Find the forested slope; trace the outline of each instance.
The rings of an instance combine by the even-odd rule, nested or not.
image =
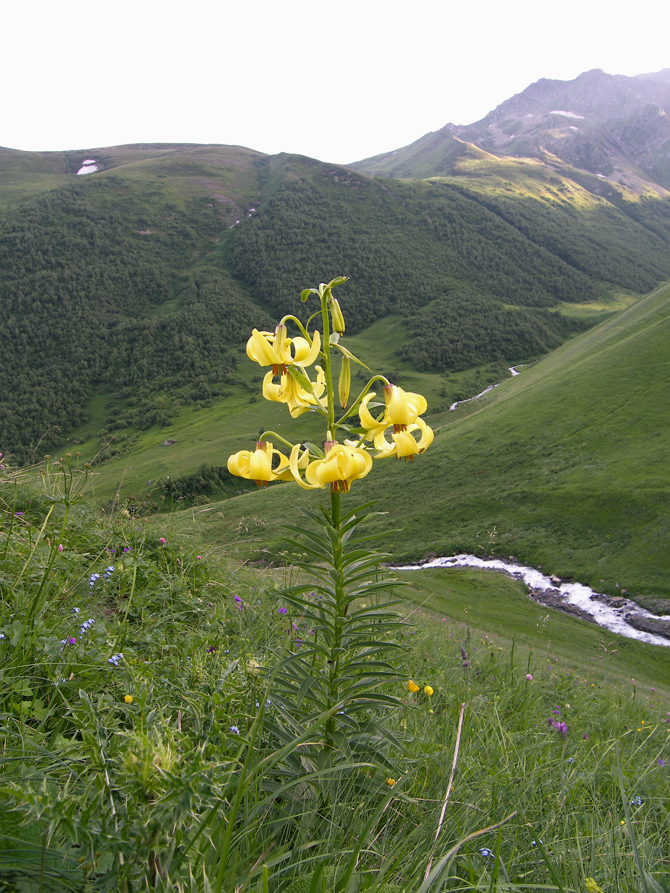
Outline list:
[[[193,262],[222,228],[213,208],[196,199],[188,212],[152,201],[141,186],[110,177],[61,188],[6,216],[0,225],[0,300],[5,321],[0,329],[0,422],[4,447],[23,457],[42,438],[41,448],[47,450],[86,418],[88,403],[97,388],[128,399],[123,412],[110,412],[108,431],[169,421],[176,399],[200,400],[223,393],[238,356],[226,352],[226,342],[240,343],[250,326],[265,317],[259,308],[252,309],[247,295],[222,268],[195,269]]]
[[[494,174],[418,181],[379,179],[298,156],[265,156],[235,147],[141,146],[110,149],[94,153],[101,172],[76,178],[74,156],[55,160],[20,152],[0,174],[0,302],[4,323],[0,331],[0,447],[24,461],[52,449],[91,417],[103,442],[113,437],[112,451],[123,450],[141,428],[169,424],[183,404],[208,405],[245,386],[234,370],[250,328],[269,327],[285,312],[304,312],[298,298],[301,288],[343,273],[351,278],[343,298],[351,331],[360,331],[389,314],[404,321],[409,336],[398,357],[418,368],[451,373],[491,362],[522,363],[549,351],[596,318],[589,306],[606,312],[610,296],[626,291],[631,298],[670,276],[670,209],[662,199],[628,200],[619,189],[606,196],[533,166],[516,164]],[[49,189],[33,195],[47,176]],[[579,304],[579,314],[561,311]]]

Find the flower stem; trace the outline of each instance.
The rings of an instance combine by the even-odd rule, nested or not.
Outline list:
[[[328,431],[327,439],[336,439],[335,420],[335,402],[333,382],[331,350],[330,339],[330,323],[328,307],[328,290],[325,290],[321,296],[321,310],[323,325],[323,348],[326,384]]]

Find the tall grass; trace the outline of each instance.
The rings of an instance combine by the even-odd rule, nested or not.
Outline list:
[[[384,691],[402,704],[385,716],[392,743],[381,758],[352,759],[336,771],[301,760],[323,733],[333,712],[323,711],[280,746],[273,732],[279,710],[272,673],[264,681],[256,669],[287,649],[291,637],[276,576],[244,569],[185,547],[168,526],[160,533],[139,520],[118,515],[98,516],[81,493],[70,501],[66,526],[62,489],[30,487],[5,471],[0,492],[0,678],[0,888],[11,891],[250,890],[596,890],[666,890],[670,861],[667,820],[670,711],[667,695],[651,686],[607,686],[578,661],[553,666],[498,644],[494,637],[469,635],[463,626],[425,612],[401,630],[403,681],[388,683]],[[333,794],[329,811],[319,811],[317,793],[325,778]],[[66,462],[56,473],[70,474],[75,487],[86,475]]]

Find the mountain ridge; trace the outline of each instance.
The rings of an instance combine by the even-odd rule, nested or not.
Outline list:
[[[597,68],[583,73],[571,81],[540,79],[499,105],[479,121],[468,125],[447,124],[439,130],[423,136],[409,146],[353,163],[352,168],[378,175],[397,176],[392,157],[400,153],[405,158],[407,171],[411,171],[412,146],[418,155],[427,140],[450,147],[452,137],[499,156],[536,158],[551,165],[554,159],[625,186],[650,189],[664,196],[670,188],[670,68],[649,76],[609,75]],[[450,168],[436,168],[431,175],[450,173]]]

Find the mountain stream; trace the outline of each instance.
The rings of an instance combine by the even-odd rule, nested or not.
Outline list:
[[[472,567],[496,571],[521,580],[529,587],[531,597],[548,606],[571,613],[615,633],[648,643],[670,647],[670,621],[648,612],[631,600],[619,596],[612,598],[594,591],[589,587],[579,583],[564,583],[550,578],[537,569],[508,563],[498,559],[485,560],[472,555],[462,554],[456,556],[440,558],[417,565],[392,568],[396,570],[417,570],[429,568],[458,567]],[[462,403],[470,402],[483,396],[499,385],[495,383],[471,398],[453,403],[449,408],[453,411]],[[665,636],[648,630],[654,627],[667,629]],[[520,374],[516,366],[508,368],[512,376]]]
[[[492,570],[520,580],[530,589],[530,596],[541,603],[576,615],[620,635],[636,639],[646,643],[670,647],[670,638],[642,629],[637,626],[667,625],[667,636],[670,636],[670,621],[648,612],[631,600],[620,596],[612,597],[594,592],[589,586],[573,582],[562,582],[544,575],[540,570],[497,559],[485,560],[469,554],[461,554],[456,556],[437,558],[417,565],[397,566],[391,569],[404,571],[434,568],[469,567]]]

